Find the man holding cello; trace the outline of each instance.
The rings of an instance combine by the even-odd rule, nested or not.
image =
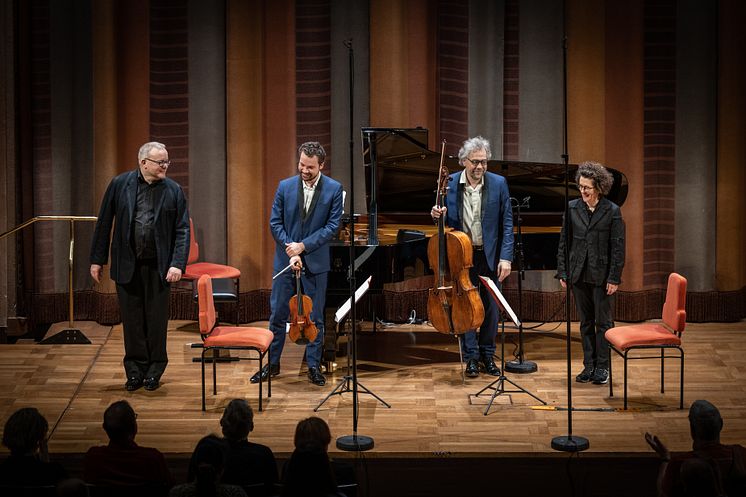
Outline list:
[[[253,383],[280,374],[280,360],[286,336],[286,326],[290,318],[290,299],[295,299],[298,288],[296,284],[296,272],[304,270],[300,277],[303,290],[312,300],[311,320],[318,330],[315,339],[308,340],[306,354],[309,382],[319,386],[325,385],[326,380],[320,370],[324,331],[324,314],[328,272],[330,268],[330,254],[329,243],[338,230],[343,207],[342,184],[321,173],[327,155],[319,142],[305,142],[299,148],[298,175],[285,179],[280,182],[274,198],[270,219],[270,228],[276,244],[273,266],[276,275],[289,267],[294,270],[281,273],[273,280],[270,303],[271,309],[269,328],[274,333],[269,362],[249,380]]]
[[[465,374],[469,377],[477,377],[481,371],[497,377],[501,373],[494,360],[496,347],[495,340],[499,317],[499,310],[490,297],[487,290],[479,282],[480,275],[489,277],[499,285],[510,273],[513,254],[513,223],[509,191],[504,177],[487,171],[487,162],[491,157],[490,142],[478,135],[465,141],[458,154],[459,163],[465,169],[450,175],[450,183],[444,207],[433,206],[431,216],[435,221],[445,214],[446,225],[454,229],[466,233],[471,241],[473,253],[473,265],[469,271],[471,281],[479,290],[484,309],[484,320],[479,330],[470,330],[460,335],[466,368]]]

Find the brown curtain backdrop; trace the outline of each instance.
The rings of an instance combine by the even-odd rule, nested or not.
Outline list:
[[[571,163],[594,158],[626,174],[630,191],[623,208],[627,229],[627,261],[617,305],[618,320],[658,318],[666,275],[677,270],[690,278],[689,308],[691,320],[734,320],[746,317],[746,132],[744,3],[733,0],[705,4],[692,0],[634,0],[630,2],[568,0],[564,9],[554,0],[487,2],[483,0],[356,0],[342,4],[328,0],[226,0],[209,4],[192,0],[35,0],[4,6],[0,18],[14,44],[15,68],[3,63],[1,90],[14,103],[0,129],[5,145],[2,190],[8,192],[2,216],[8,228],[41,214],[95,215],[110,178],[136,166],[137,147],[153,138],[168,144],[173,164],[168,173],[186,188],[204,254],[240,268],[243,315],[250,320],[267,318],[273,247],[267,221],[278,181],[296,173],[298,142],[317,138],[329,149],[329,172],[346,186],[356,180],[356,212],[364,212],[362,154],[356,150],[354,178],[349,177],[347,52],[340,42],[352,37],[356,59],[355,126],[426,127],[430,132],[429,148],[437,151],[439,138],[447,138],[450,154],[471,134],[495,134],[495,158],[559,162],[563,141],[562,32],[567,32],[568,141]],[[67,320],[67,226],[42,224],[3,243],[2,280],[15,287],[0,304],[0,323],[11,314],[27,316],[39,324]],[[75,258],[76,318],[114,323],[120,318],[111,280],[95,286],[88,276],[88,254],[92,225],[77,227]],[[563,296],[548,273],[527,294],[528,319],[547,317]],[[197,315],[187,286],[178,286],[171,309],[172,318],[192,319]],[[483,40],[472,31],[487,21],[501,32]]]

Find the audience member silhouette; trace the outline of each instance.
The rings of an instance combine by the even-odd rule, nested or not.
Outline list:
[[[137,415],[129,403],[123,399],[111,404],[103,414],[103,427],[109,439],[108,445],[91,447],[87,452],[84,459],[84,479],[87,483],[104,486],[145,485],[163,488],[163,493],[173,485],[173,479],[162,453],[155,448],[141,447],[134,441],[138,430]]]
[[[56,497],[89,497],[90,495],[89,489],[85,482],[78,478],[69,478],[58,482],[56,489]]]
[[[221,483],[221,480],[228,455],[228,443],[215,435],[208,435],[200,440],[196,445],[189,464],[188,477],[189,483],[178,485],[171,489],[168,497],[246,497],[244,490],[239,486]]]
[[[311,445],[295,449],[285,466],[284,478],[281,497],[344,497],[337,491],[337,485],[327,453],[320,447]]]
[[[244,485],[263,483],[266,493],[271,492],[278,481],[278,474],[276,460],[270,448],[266,446],[248,440],[249,433],[254,429],[253,410],[245,399],[233,399],[227,406],[220,421],[223,435],[228,445],[228,458],[225,465],[222,481],[229,484]]]
[[[0,466],[0,484],[8,486],[51,486],[68,477],[67,473],[61,465],[49,461],[49,457],[46,438],[48,430],[48,422],[36,408],[29,407],[17,410],[9,417],[4,426],[2,442],[10,451],[10,455]]]
[[[296,449],[301,448],[316,447],[321,448],[328,456],[328,449],[332,438],[330,429],[328,425],[322,418],[316,417],[309,417],[298,422],[294,437],[294,445]],[[357,482],[353,466],[346,462],[337,461],[330,459],[331,466],[338,485],[356,484]]]
[[[725,445],[720,443],[720,435],[723,425],[723,420],[719,411],[714,405],[705,400],[697,400],[691,406],[689,412],[690,433],[692,438],[693,451],[673,455],[658,437],[649,433],[644,434],[646,441],[662,458],[658,480],[658,493],[664,497],[675,497],[687,495],[682,471],[696,473],[702,468],[695,463],[693,467],[682,468],[684,462],[693,459],[700,459],[712,467],[720,489],[730,497],[746,496],[746,449],[740,445]]]
[[[680,476],[685,497],[722,497],[725,495],[722,490],[721,481],[721,476],[718,467],[711,461],[695,457],[684,461],[681,466]]]

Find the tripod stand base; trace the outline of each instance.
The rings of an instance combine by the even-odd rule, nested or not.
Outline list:
[[[372,449],[374,446],[374,440],[370,437],[359,435],[350,435],[346,436],[342,436],[336,440],[336,447],[341,450],[350,451],[366,451]]]
[[[91,344],[91,341],[78,329],[63,329],[63,330],[39,342],[39,344]]]
[[[552,449],[567,452],[578,452],[586,450],[589,448],[589,440],[585,437],[570,435],[572,436],[560,436],[552,438],[551,445]]]
[[[505,370],[512,373],[523,374],[532,373],[537,371],[538,367],[536,363],[532,361],[522,360],[524,361],[510,361],[505,363]]]

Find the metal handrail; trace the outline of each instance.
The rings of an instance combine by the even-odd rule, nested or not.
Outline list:
[[[28,226],[40,221],[69,221],[70,225],[70,243],[68,263],[69,268],[68,281],[69,303],[69,327],[73,328],[74,305],[73,288],[73,273],[74,265],[73,261],[74,249],[74,225],[76,221],[85,222],[93,222],[97,221],[97,217],[93,216],[62,216],[48,215],[46,216],[37,216],[30,219],[18,226],[10,230],[5,232],[0,235],[0,240]]]

